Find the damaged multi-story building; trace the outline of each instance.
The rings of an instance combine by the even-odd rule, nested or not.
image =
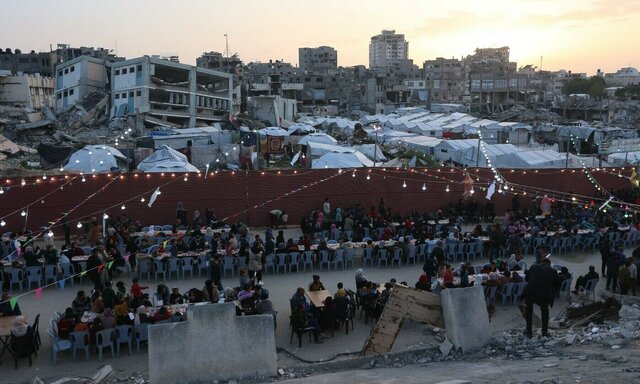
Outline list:
[[[135,115],[148,126],[186,127],[209,126],[214,122],[224,120],[232,110],[232,98],[233,78],[231,74],[158,59],[145,56],[111,64],[111,118]]]
[[[52,107],[54,99],[54,80],[49,77],[44,77],[37,73],[32,75],[23,73],[13,74],[7,70],[0,70],[0,105],[10,106],[27,107],[36,110]]]
[[[299,48],[299,68],[302,73],[323,73],[335,71],[338,67],[338,55],[335,48],[327,46],[319,46],[321,47],[311,48],[307,47]]]
[[[211,51],[202,53],[202,55],[196,59],[196,66],[202,68],[228,73],[233,76],[232,108],[234,113],[246,112],[247,108],[248,85],[246,79],[244,65],[241,59],[235,54],[228,56],[224,56],[219,52]]]
[[[465,96],[468,96],[468,82],[464,64],[462,60],[454,58],[448,59],[439,57],[435,59],[425,61],[423,65],[425,76],[426,87],[429,93],[430,101],[437,103],[459,103],[464,101]]]
[[[106,86],[108,82],[108,69],[105,64],[105,60],[88,56],[79,56],[68,61],[62,62],[56,66],[55,108],[56,112],[60,112],[82,100],[94,91],[107,92]]]

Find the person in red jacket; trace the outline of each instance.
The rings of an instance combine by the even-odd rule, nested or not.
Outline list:
[[[133,297],[133,303],[134,301],[133,307],[137,307],[138,305],[142,304],[143,296],[143,290],[149,288],[146,286],[140,286],[138,283],[139,279],[137,278],[133,278],[132,283],[133,283],[131,287],[131,293]]]

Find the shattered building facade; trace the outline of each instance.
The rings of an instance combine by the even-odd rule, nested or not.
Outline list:
[[[312,48],[304,47],[299,49],[299,67],[301,72],[306,73],[312,72],[317,73],[323,73],[336,70],[338,66],[337,61],[338,55],[336,50],[332,47],[326,46],[319,46],[321,47]]]
[[[207,126],[214,122],[223,120],[232,109],[233,76],[226,73],[153,58],[145,56],[111,64],[111,117],[123,117],[127,115],[137,115],[149,126],[159,125],[173,128],[186,127]]]
[[[219,71],[231,74],[233,77],[233,90],[232,94],[233,102],[233,112],[238,113],[247,111],[247,96],[248,96],[244,65],[236,53],[228,57],[223,56],[222,53],[212,51],[202,53],[202,55],[196,59],[196,67]]]
[[[19,49],[15,49],[13,52],[10,48],[6,48],[4,51],[0,50],[0,70],[9,70],[15,74],[22,72],[23,73],[34,74],[38,73],[42,76],[47,77],[54,77],[54,71],[55,65],[59,62],[58,55],[54,52],[40,52],[38,53],[32,50],[28,53],[24,53]]]
[[[54,82],[52,78],[42,76],[39,74],[29,75],[31,74],[21,74],[13,75],[8,71],[0,71],[0,105],[28,107],[38,110],[43,108],[47,108],[53,106],[54,96]]]
[[[423,68],[425,75],[426,88],[429,91],[430,101],[438,103],[461,102],[468,93],[468,86],[467,75],[464,64],[461,60],[453,58],[449,59],[439,57],[433,60],[424,61]]]
[[[56,113],[62,111],[81,100],[94,91],[100,91],[104,92],[108,81],[107,68],[104,60],[88,56],[79,56],[69,61],[63,62],[56,66],[55,106]]]

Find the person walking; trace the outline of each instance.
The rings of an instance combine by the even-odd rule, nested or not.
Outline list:
[[[526,317],[526,327],[524,335],[530,339],[532,336],[532,326],[533,308],[534,304],[538,305],[541,311],[542,331],[542,336],[549,336],[548,328],[549,318],[549,307],[552,307],[556,291],[559,289],[560,284],[557,272],[551,266],[550,260],[545,258],[539,263],[533,264],[526,273],[526,277],[527,285],[524,291],[524,296],[526,304],[525,319]]]

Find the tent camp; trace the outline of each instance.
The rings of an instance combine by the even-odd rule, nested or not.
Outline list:
[[[354,146],[354,148],[366,155],[370,159],[378,162],[381,161],[386,161],[387,159],[382,152],[381,148],[375,144],[365,144]]]
[[[337,140],[334,138],[324,133],[312,133],[301,137],[297,144],[302,145],[307,145],[307,143],[311,141],[314,142],[328,144],[333,145],[337,144]]]
[[[95,173],[108,172],[116,170],[124,171],[128,170],[129,159],[116,149],[109,146],[95,145],[90,145],[72,154],[69,159],[68,163],[64,166],[64,170],[69,171],[73,171],[85,173]]]
[[[316,132],[316,130],[313,126],[306,124],[300,123],[296,123],[294,124],[293,124],[287,128],[288,133],[294,135],[303,135],[308,133],[312,133]]]
[[[361,160],[355,153],[343,152],[344,153],[336,152],[325,153],[322,157],[313,161],[312,165],[312,169],[335,168],[359,168],[364,166]]]
[[[258,133],[262,136],[273,136],[280,137],[289,136],[289,132],[288,131],[278,127],[269,127],[258,130]]]
[[[167,146],[163,146],[141,162],[137,168],[140,171],[149,173],[166,172],[198,172],[197,168],[188,162],[187,157],[183,154]]]

